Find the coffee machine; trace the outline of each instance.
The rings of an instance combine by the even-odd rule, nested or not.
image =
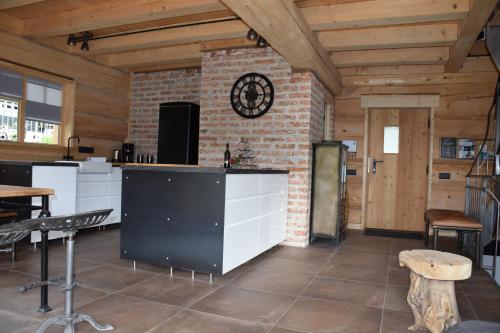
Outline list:
[[[127,163],[133,163],[134,161],[134,144],[130,143],[124,143],[122,146],[122,162]]]

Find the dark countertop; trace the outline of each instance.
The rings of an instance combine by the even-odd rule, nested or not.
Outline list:
[[[236,174],[287,174],[290,172],[287,170],[273,169],[243,169],[233,168],[227,169],[223,168],[209,167],[186,165],[164,164],[146,164],[128,163],[121,165],[124,170],[129,171],[137,170],[146,171],[144,170],[153,171],[180,172],[201,172],[205,173]]]
[[[10,161],[0,160],[0,166],[3,165],[15,165],[36,166],[55,166],[74,167],[79,167],[79,164],[74,162],[48,162],[28,161]]]

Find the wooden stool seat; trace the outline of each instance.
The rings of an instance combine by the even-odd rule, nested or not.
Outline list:
[[[415,324],[408,328],[411,330],[421,330],[426,329],[433,333],[442,333],[460,321],[455,293],[454,281],[459,280],[464,280],[470,277],[472,266],[472,261],[465,257],[450,253],[431,250],[410,250],[400,252],[399,257],[399,264],[410,269],[411,285],[408,293],[407,300],[413,312],[415,319]]]
[[[465,216],[448,217],[436,220],[431,222],[433,227],[442,227],[455,228],[466,229],[483,230],[483,226],[478,222],[472,219]]]

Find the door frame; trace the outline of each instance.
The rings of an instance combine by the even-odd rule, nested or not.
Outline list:
[[[369,110],[373,108],[379,109],[404,108],[425,108],[429,109],[429,117],[430,121],[429,128],[429,147],[427,187],[427,199],[426,208],[429,208],[431,200],[432,178],[433,149],[434,133],[434,117],[439,108],[440,99],[440,95],[399,95],[394,94],[390,95],[361,95],[361,107],[364,113],[364,140],[363,163],[363,170],[361,202],[361,229],[365,229],[367,209],[367,191],[368,181],[367,172],[368,168],[369,126]]]

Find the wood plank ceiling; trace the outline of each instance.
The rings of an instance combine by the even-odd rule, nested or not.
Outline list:
[[[384,66],[414,64],[442,64],[450,72],[458,72],[467,54],[484,55],[487,51],[481,41],[476,42],[476,37],[498,5],[498,0],[261,0],[254,1],[228,0],[6,0],[0,3],[0,28],[66,51],[127,71],[139,71],[200,66],[202,51],[232,47],[255,47],[255,43],[245,39],[250,26],[262,35],[296,68],[314,70],[330,90],[339,93],[337,68],[360,66]],[[80,45],[70,46],[65,42],[71,32],[80,37],[82,32],[91,32],[96,39],[89,42],[90,51],[80,51]],[[291,47],[285,43],[295,38],[300,47]]]

